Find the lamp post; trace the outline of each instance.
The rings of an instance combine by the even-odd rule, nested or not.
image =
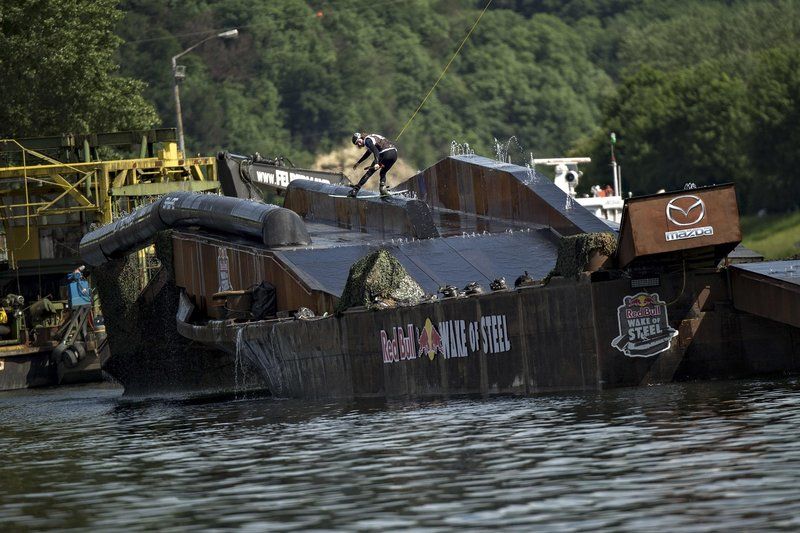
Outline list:
[[[621,169],[618,164],[616,160],[614,151],[617,140],[615,132],[611,132],[610,135],[611,157],[611,162],[615,194],[621,197],[622,196],[621,183]]]
[[[238,29],[232,29],[207,37],[176,55],[171,58],[174,87],[174,95],[177,119],[178,139],[179,149],[185,158],[185,151],[184,134],[180,101],[179,88],[179,84],[185,77],[185,66],[177,64],[177,59],[191,51],[209,40],[215,38],[232,39],[238,37]]]

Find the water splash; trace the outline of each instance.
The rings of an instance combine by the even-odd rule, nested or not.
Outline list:
[[[244,380],[242,361],[242,346],[244,342],[244,327],[242,327],[237,330],[236,337],[235,351],[234,368],[234,396],[237,400],[240,389],[240,383],[239,376],[242,372],[243,382]]]
[[[505,143],[501,142],[497,138],[493,138],[495,153],[495,160],[507,163],[512,163],[510,151],[513,142],[516,148],[516,151],[521,153],[523,150],[516,137],[512,135]]]
[[[474,155],[474,150],[470,147],[469,143],[459,143],[453,139],[451,142],[450,156],[465,156]]]
[[[526,164],[526,178],[523,183],[527,186],[531,186],[539,183],[539,178],[536,173],[534,166],[530,164]]]

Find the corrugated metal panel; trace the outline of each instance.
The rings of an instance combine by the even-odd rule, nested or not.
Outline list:
[[[199,236],[195,239],[188,235],[180,234],[173,238],[176,284],[184,288],[200,312],[207,312],[212,295],[219,291],[219,267],[220,249],[224,249],[228,259],[229,276],[232,289],[237,290],[247,289],[265,280],[276,287],[278,310],[294,310],[300,307],[307,307],[319,313],[333,309],[333,298],[322,297],[304,284],[301,278],[281,264],[271,251],[266,251],[260,248],[245,246],[239,243],[229,243],[210,237]]]

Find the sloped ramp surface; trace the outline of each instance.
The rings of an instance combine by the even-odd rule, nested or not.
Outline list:
[[[309,287],[337,296],[341,295],[345,287],[350,266],[368,254],[381,247],[386,248],[399,261],[414,280],[428,293],[436,293],[441,286],[454,285],[460,288],[472,282],[478,282],[487,290],[490,282],[503,276],[509,286],[513,286],[513,281],[526,270],[533,279],[543,279],[555,265],[558,246],[557,241],[550,230],[525,230],[520,232],[430,239],[418,241],[386,243],[379,245],[348,246],[319,249],[303,249],[275,252],[278,257],[293,268]]]
[[[607,225],[560,189],[548,178],[526,167],[505,163],[479,156],[452,156],[444,159],[398,186],[411,191],[435,210],[440,208],[499,219],[551,227],[562,235],[572,235],[584,232],[599,232],[608,231]]]

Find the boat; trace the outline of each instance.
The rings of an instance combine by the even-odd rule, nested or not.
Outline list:
[[[727,184],[625,199],[619,230],[592,214],[550,180],[528,168],[473,155],[450,156],[397,185],[407,196],[340,198],[348,189],[331,179],[295,179],[273,186],[284,202],[281,208],[249,199],[174,193],[82,238],[80,250],[98,284],[113,355],[104,367],[132,394],[195,393],[264,389],[277,397],[336,399],[516,395],[648,385],[677,381],[796,373],[800,366],[800,262],[792,261],[735,264],[727,259],[741,240],[735,189]],[[134,251],[154,243],[161,268],[141,294],[126,289],[135,273]]]

